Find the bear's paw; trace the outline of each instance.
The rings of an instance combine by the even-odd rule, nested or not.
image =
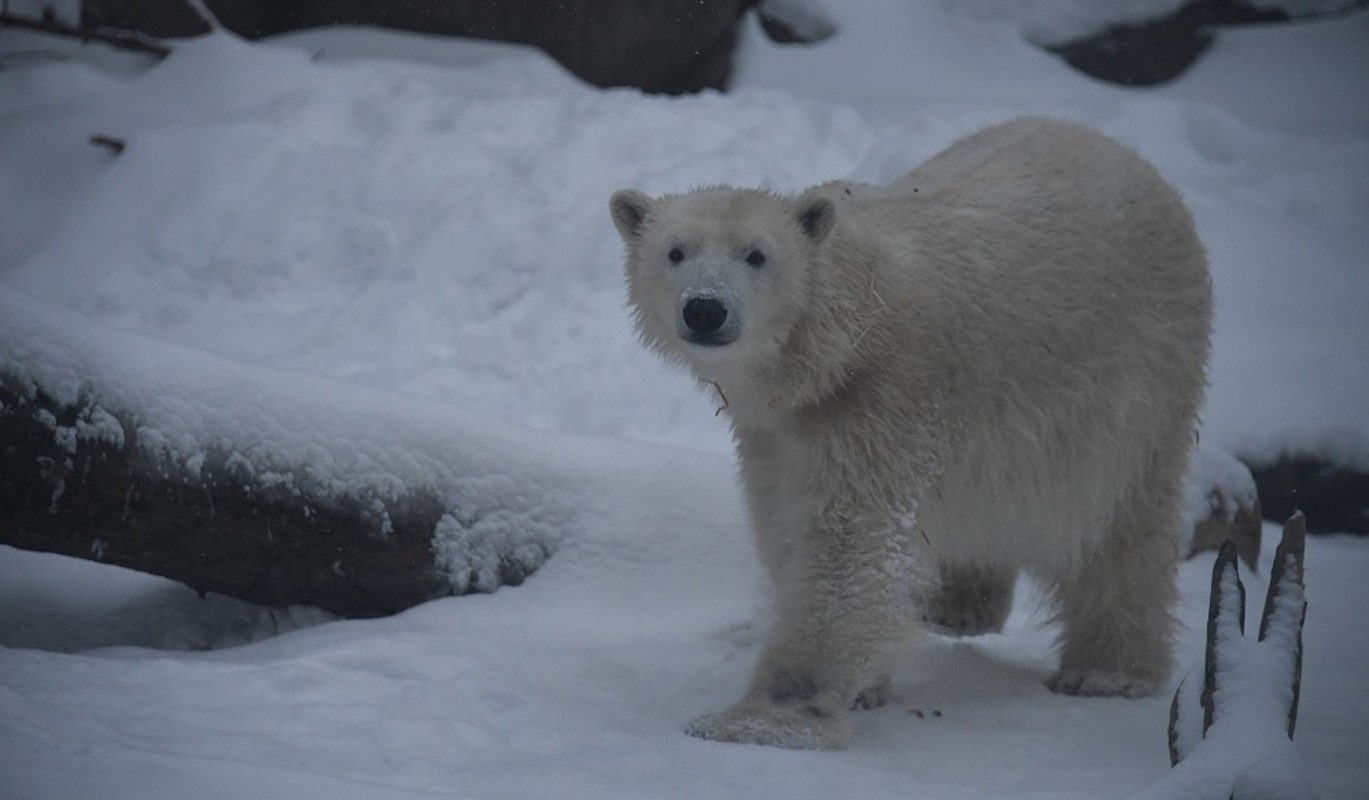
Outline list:
[[[889,702],[892,694],[890,677],[884,674],[877,681],[860,692],[852,703],[852,710],[872,710],[881,708]]]
[[[1046,682],[1047,687],[1053,692],[1066,695],[1083,696],[1118,696],[1130,698],[1139,698],[1153,695],[1159,691],[1162,685],[1156,680],[1126,673],[1076,669],[1062,669],[1050,677]]]
[[[849,738],[849,725],[841,715],[826,714],[804,704],[788,705],[749,703],[740,703],[725,711],[696,717],[685,728],[685,734],[712,741],[769,745],[786,749],[819,750],[837,750],[846,748]]]

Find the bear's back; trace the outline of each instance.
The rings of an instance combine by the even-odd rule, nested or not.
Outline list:
[[[878,281],[884,303],[905,313],[882,314],[891,325],[914,324],[919,332],[934,324],[983,345],[985,364],[1007,357],[1017,362],[1022,340],[1057,343],[1079,360],[1105,356],[1110,344],[1119,356],[1147,343],[1186,351],[1199,341],[1205,360],[1211,298],[1205,256],[1190,215],[1176,191],[1144,160],[1118,143],[1082,125],[1030,116],[987,129],[957,142],[891,185],[858,190],[838,199],[839,217],[847,221],[846,235],[879,245]]]
[[[1046,531],[1052,505],[1074,509],[1080,520],[1101,512],[1113,488],[1134,479],[1147,455],[1174,425],[1187,426],[1201,401],[1211,319],[1211,291],[1202,249],[1181,198],[1146,162],[1122,146],[1082,126],[1031,117],[997,126],[958,142],[896,183],[838,197],[839,237],[851,237],[836,250],[852,251],[856,242],[874,242],[876,310],[870,313],[863,366],[870,407],[900,408],[906,419],[918,419],[920,398],[932,397],[946,428],[961,437],[941,488],[987,532],[1017,526]],[[1058,496],[1045,486],[1089,486],[1096,504]],[[1010,475],[1031,476],[1032,491],[1016,491]]]

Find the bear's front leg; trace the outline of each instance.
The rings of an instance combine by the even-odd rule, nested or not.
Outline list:
[[[911,539],[898,524],[873,525],[849,523],[820,526],[802,539],[795,562],[777,586],[777,620],[768,637],[744,698],[725,711],[696,718],[685,728],[688,734],[709,740],[763,744],[794,749],[843,749],[850,738],[847,713],[862,690],[880,683],[899,644],[913,632],[917,619],[912,599],[922,586],[923,561],[911,549]]]

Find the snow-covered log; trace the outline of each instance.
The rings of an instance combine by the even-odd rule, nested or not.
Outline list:
[[[1204,665],[1191,671],[1180,684],[1171,707],[1169,736],[1172,770],[1163,780],[1132,798],[1175,800],[1297,800],[1314,796],[1304,764],[1292,741],[1296,721],[1302,669],[1302,631],[1305,618],[1304,571],[1305,520],[1299,512],[1287,521],[1275,557],[1256,641],[1244,636],[1245,590],[1239,576],[1236,545],[1224,543],[1214,564]]]
[[[16,13],[9,13],[7,4],[5,10],[0,12],[0,29],[12,28],[77,38],[83,41],[99,41],[119,49],[145,53],[160,59],[166,58],[171,52],[171,48],[160,42],[137,33],[68,23],[60,19],[47,8],[43,9],[43,14],[35,18]]]
[[[1261,499],[1251,470],[1234,456],[1205,442],[1200,442],[1193,452],[1184,488],[1184,500],[1178,534],[1180,553],[1189,558],[1203,552],[1218,551],[1224,542],[1231,541],[1235,546],[1238,555],[1250,569],[1257,569],[1263,529]]]
[[[547,559],[573,506],[564,500],[576,481],[547,467],[536,439],[440,405],[298,372],[254,367],[99,326],[0,286],[0,543],[92,559],[165,576],[195,587],[269,605],[309,604],[351,617],[391,613],[435,597],[519,583]]]

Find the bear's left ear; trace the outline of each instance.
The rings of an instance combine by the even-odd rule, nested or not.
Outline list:
[[[612,218],[616,227],[625,243],[632,244],[636,239],[652,204],[651,198],[636,190],[627,189],[615,192],[611,197],[609,205]]]
[[[822,198],[805,198],[800,201],[796,215],[797,220],[805,235],[816,244],[821,244],[831,232],[835,224],[835,208],[829,200]]]

